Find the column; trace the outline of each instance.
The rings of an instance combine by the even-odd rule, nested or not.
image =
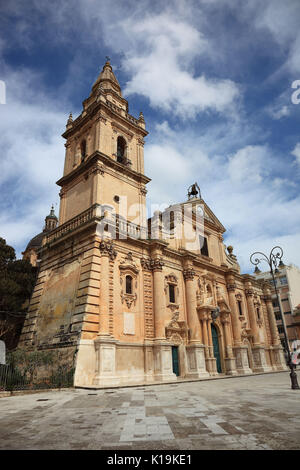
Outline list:
[[[236,292],[236,288],[237,288],[235,280],[234,273],[230,273],[226,279],[230,310],[231,310],[231,317],[233,337],[233,343],[232,347],[235,359],[236,365],[234,365],[233,370],[237,370],[237,374],[248,374],[253,373],[249,366],[248,354],[247,349],[247,345],[243,344],[241,336],[241,323],[237,305]]]
[[[247,303],[249,318],[250,325],[253,338],[252,354],[254,363],[253,366],[253,371],[258,372],[267,372],[273,369],[268,365],[267,365],[264,345],[261,344],[259,333],[259,329],[255,310],[253,297],[254,295],[251,278],[245,278],[245,292],[247,300]]]
[[[225,364],[226,374],[229,375],[237,375],[236,364],[236,362],[233,354],[231,337],[230,328],[230,313],[224,312],[221,318],[221,322],[223,326],[225,345]]]
[[[189,343],[186,347],[187,363],[187,377],[195,378],[206,377],[209,375],[207,370],[205,357],[206,358],[205,347],[202,343],[203,341],[207,343],[207,330],[204,323],[201,327],[197,309],[197,300],[195,280],[194,278],[195,274],[193,267],[193,258],[189,257],[184,259],[183,271],[183,275],[185,283],[187,320],[187,324],[189,329],[190,337]]]
[[[94,342],[96,353],[96,371],[93,385],[98,387],[118,385],[122,382],[122,377],[118,377],[116,374],[116,340],[110,335],[109,328],[109,261],[115,259],[117,254],[111,241],[101,241],[99,247],[101,254],[101,275],[99,317],[99,332],[97,338]]]
[[[102,251],[101,262],[100,299],[100,306],[99,327],[99,335],[109,335],[109,253],[103,249]]]
[[[192,268],[183,270],[183,274],[185,282],[186,296],[187,318],[187,323],[190,330],[190,342],[196,342],[201,343],[201,334],[200,323],[198,317],[196,305],[196,290],[194,278],[195,272]]]
[[[239,314],[237,310],[237,301],[235,295],[236,283],[231,281],[227,286],[228,295],[229,299],[229,303],[232,315],[231,316],[233,333],[234,343],[236,345],[241,345],[241,324],[239,318]]]
[[[165,298],[163,277],[162,268],[164,264],[159,256],[151,260],[151,264],[153,272],[153,296],[154,318],[154,323],[155,339],[165,340],[165,327],[164,310]]]
[[[153,248],[151,253],[152,257],[150,263],[151,268],[153,272],[153,299],[154,321],[154,344],[153,348],[154,366],[154,379],[158,381],[176,381],[178,377],[173,373],[172,356],[172,346],[166,341],[165,332],[165,298],[163,274],[162,270],[164,265],[161,254],[161,244],[157,242],[153,244]]]

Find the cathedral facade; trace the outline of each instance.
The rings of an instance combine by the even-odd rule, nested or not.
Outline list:
[[[22,333],[19,346],[26,349],[57,349],[62,356],[74,358],[74,386],[101,387],[203,378],[222,374],[233,375],[284,370],[286,366],[279,337],[268,283],[240,273],[239,265],[231,247],[225,248],[223,241],[224,227],[202,198],[196,182],[189,188],[187,200],[156,213],[147,221],[146,208],[146,186],[150,180],[144,173],[144,140],[147,134],[143,113],[137,119],[131,116],[110,63],[106,62],[88,97],[83,103],[82,113],[74,120],[70,114],[63,136],[66,140],[64,174],[57,184],[61,187],[59,221],[43,233],[38,250],[39,273]]]

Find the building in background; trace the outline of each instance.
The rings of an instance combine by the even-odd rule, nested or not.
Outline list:
[[[279,295],[280,301],[290,346],[291,348],[293,341],[300,340],[300,269],[291,263],[290,265],[285,265],[279,268],[279,272],[275,276],[276,285]],[[283,326],[272,277],[270,272],[256,272],[256,278],[270,282],[272,291],[272,301],[278,330],[282,344],[284,344],[284,335]]]

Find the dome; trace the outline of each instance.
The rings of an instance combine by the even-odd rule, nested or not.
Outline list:
[[[45,236],[45,232],[41,232],[41,233],[32,238],[29,242],[26,247],[25,252],[30,249],[37,249],[41,247],[43,238]]]

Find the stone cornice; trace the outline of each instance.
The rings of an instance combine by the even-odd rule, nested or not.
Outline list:
[[[110,157],[98,151],[96,151],[86,159],[87,160],[82,163],[68,174],[59,179],[56,184],[60,186],[64,186],[75,178],[79,175],[92,167],[97,162],[102,162],[105,169],[105,165],[125,174],[130,177],[134,180],[144,184],[146,184],[152,180],[141,173],[139,173],[117,162]]]

